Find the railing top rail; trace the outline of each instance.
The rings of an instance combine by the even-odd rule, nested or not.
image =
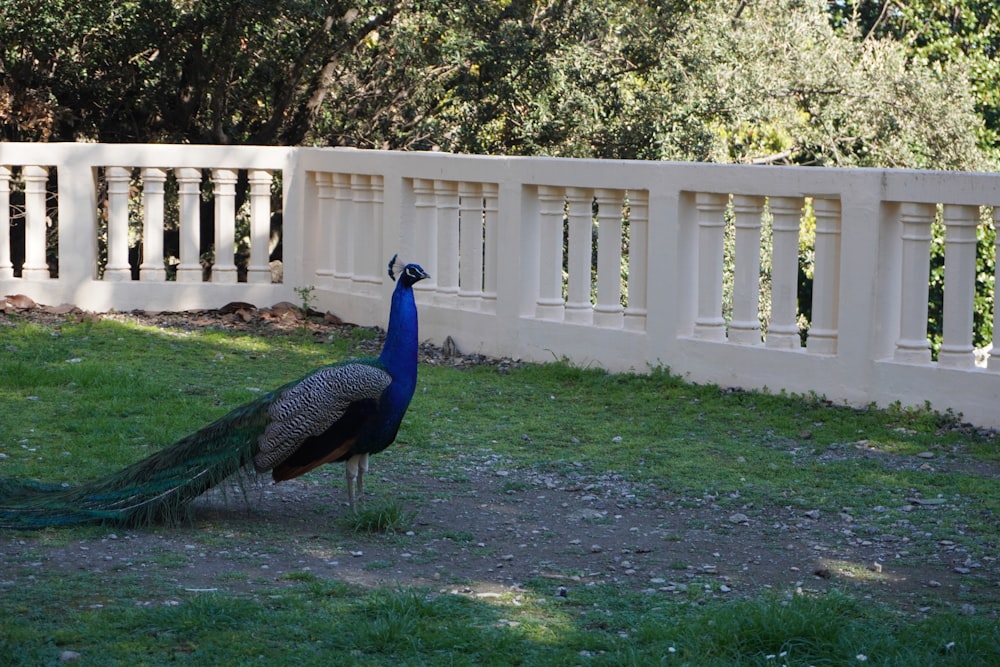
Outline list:
[[[407,178],[484,181],[509,181],[527,185],[577,186],[658,191],[703,192],[783,196],[853,197],[860,195],[888,202],[944,203],[978,205],[1000,205],[1000,173],[855,168],[730,165],[699,163],[514,156],[488,156],[425,152],[378,151],[300,147],[157,144],[41,143],[0,142],[0,164],[77,165],[151,167],[208,167],[254,169],[283,169],[294,159],[307,171],[336,171],[392,175]]]

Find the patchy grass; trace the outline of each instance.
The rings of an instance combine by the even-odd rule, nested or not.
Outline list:
[[[361,503],[360,507],[346,518],[345,522],[353,532],[372,533],[394,533],[403,532],[408,529],[414,517],[413,512],[407,510],[403,504],[395,500],[390,500],[385,502],[371,503]]]
[[[189,561],[168,551],[151,561],[159,573],[152,577],[50,569],[44,554],[108,532],[99,528],[78,528],[25,535],[0,534],[0,551],[18,551],[0,577],[0,665],[53,664],[64,649],[79,652],[78,665],[251,664],[427,664],[954,665],[989,664],[1000,651],[1000,633],[993,612],[966,614],[938,607],[916,618],[895,608],[837,593],[817,595],[762,591],[723,602],[692,585],[689,596],[661,597],[601,585],[577,586],[563,598],[548,580],[525,582],[524,591],[487,598],[410,588],[362,589],[302,571],[262,580],[234,574],[240,594],[179,590],[173,578]],[[662,370],[645,375],[613,375],[556,364],[511,369],[422,367],[417,395],[393,450],[400,463],[452,481],[464,479],[453,468],[455,457],[470,451],[541,472],[580,472],[655,486],[684,508],[711,505],[765,519],[774,507],[850,514],[901,538],[925,534],[930,544],[946,538],[975,560],[994,558],[1000,541],[996,437],[960,428],[954,417],[927,410],[848,408],[812,398],[739,392],[688,384]],[[133,462],[266,390],[293,379],[321,363],[347,355],[371,337],[362,330],[343,338],[321,339],[306,334],[264,338],[223,331],[178,332],[107,321],[40,326],[7,318],[0,322],[0,475],[68,482],[99,475]],[[224,523],[207,523],[196,543],[218,549],[234,547],[234,561],[273,550],[279,535],[241,535]],[[400,502],[363,506],[349,530],[400,533],[413,521]],[[441,537],[476,548],[473,532],[451,532]],[[932,511],[906,511],[912,498],[937,500]],[[338,554],[336,538],[322,538],[313,546]],[[922,548],[916,539],[902,559],[918,557]],[[32,586],[7,585],[23,575],[32,577]],[[504,488],[513,495],[527,488],[514,480]],[[377,560],[369,567],[390,570],[392,562]]]

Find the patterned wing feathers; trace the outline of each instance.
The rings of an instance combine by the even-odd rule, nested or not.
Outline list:
[[[254,458],[254,465],[258,472],[264,472],[278,465],[294,452],[307,438],[322,434],[341,418],[353,402],[366,399],[378,400],[393,379],[385,370],[361,362],[323,368],[283,391],[268,407],[269,422],[258,440],[258,450]]]

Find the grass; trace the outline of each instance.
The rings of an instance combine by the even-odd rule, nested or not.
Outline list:
[[[179,591],[171,579],[187,560],[167,552],[153,561],[160,573],[139,583],[123,573],[55,572],[33,556],[107,531],[84,528],[25,535],[0,534],[0,556],[13,541],[22,542],[0,578],[0,665],[52,665],[65,648],[80,653],[79,665],[278,664],[435,665],[670,665],[988,665],[1000,651],[995,598],[973,616],[938,607],[916,618],[902,610],[837,593],[813,595],[774,591],[722,602],[693,590],[687,597],[667,598],[600,586],[577,586],[567,598],[555,594],[551,580],[526,582],[524,593],[487,600],[415,589],[362,589],[302,572],[259,582],[242,594]],[[993,477],[976,469],[1000,465],[995,436],[957,428],[955,418],[925,410],[832,407],[820,397],[789,397],[690,385],[662,370],[645,375],[612,375],[555,364],[509,370],[425,367],[393,456],[445,479],[453,479],[455,459],[482,457],[543,472],[578,472],[662,489],[681,506],[698,507],[709,503],[756,516],[775,506],[849,513],[903,539],[919,533],[928,542],[951,539],[974,559],[993,558],[1000,543],[1000,497]],[[217,331],[177,332],[103,320],[40,327],[8,317],[0,322],[0,476],[73,482],[128,464],[266,390],[349,352],[365,332],[320,342],[307,335],[267,338]],[[364,506],[347,530],[398,533],[406,530],[413,517],[392,501]],[[932,511],[902,512],[911,497],[946,499]],[[201,543],[235,541],[224,526],[207,525]],[[961,460],[965,466],[948,473],[932,473],[919,468]],[[8,586],[8,577],[34,576],[31,587]],[[467,542],[472,534],[453,533],[446,538]]]

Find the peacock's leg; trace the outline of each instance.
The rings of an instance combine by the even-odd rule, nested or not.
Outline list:
[[[360,483],[359,470],[360,460],[362,455],[355,455],[346,460],[345,466],[348,499],[351,510],[356,510],[356,506],[355,487],[356,483]]]
[[[364,490],[363,479],[369,468],[369,453],[358,455],[358,472],[356,484],[356,496],[359,501],[363,498]]]

